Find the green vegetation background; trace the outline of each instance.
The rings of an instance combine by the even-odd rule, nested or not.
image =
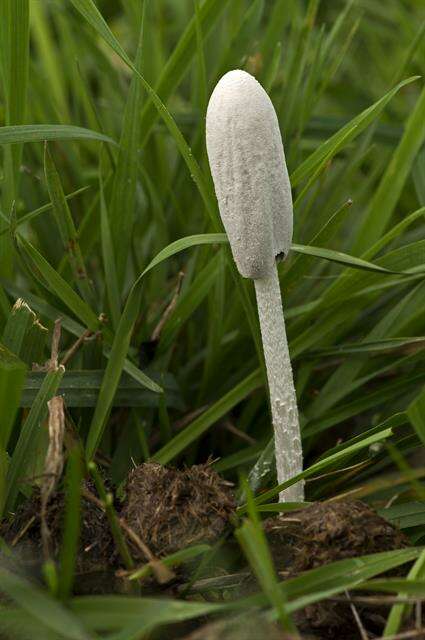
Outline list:
[[[279,269],[303,431],[308,501],[322,500],[345,493],[368,500],[408,533],[414,545],[424,540],[423,445],[425,441],[424,340],[425,89],[425,9],[422,0],[309,0],[116,0],[95,3],[91,0],[3,0],[0,6],[0,143],[2,150],[0,265],[0,491],[2,512],[6,517],[30,492],[30,480],[43,472],[47,441],[47,400],[64,392],[67,426],[88,462],[97,455],[117,488],[133,464],[152,459],[165,464],[193,464],[213,457],[215,468],[235,483],[246,474],[253,490],[270,489],[256,501],[273,505],[276,492],[267,397],[252,285],[237,276],[220,224],[205,151],[204,120],[207,101],[216,80],[230,68],[244,68],[256,76],[269,92],[279,117],[294,196],[294,251]],[[85,638],[109,630],[126,640],[164,623],[210,611],[211,604],[127,602],[73,600],[66,609],[54,596],[67,596],[73,581],[73,562],[54,571],[43,592],[0,569],[0,588],[11,595],[19,609],[0,609],[0,619],[12,627],[18,618],[37,637]],[[355,579],[355,565],[341,567],[337,593],[381,573],[383,564],[370,561]],[[307,578],[289,597],[288,611],[295,611],[301,597],[325,598],[325,586]],[[65,358],[66,370],[53,361],[44,372],[31,371],[34,361],[43,366],[50,356],[53,324],[59,317],[62,328],[58,362]],[[419,580],[393,587],[394,592],[425,589]],[[79,467],[71,455],[67,474],[76,481]],[[103,626],[105,607],[115,608],[107,630]],[[77,543],[72,536],[64,537],[64,554]],[[389,630],[396,632],[402,615],[395,612]],[[272,610],[277,604],[265,586]],[[78,350],[67,352],[82,335]],[[288,617],[276,608],[283,624]],[[13,305],[20,297],[29,305]]]

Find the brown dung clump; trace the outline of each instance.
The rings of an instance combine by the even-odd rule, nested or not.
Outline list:
[[[208,464],[198,465],[182,470],[167,468],[155,463],[144,463],[129,473],[126,489],[126,500],[122,515],[128,524],[156,556],[164,556],[193,544],[214,542],[222,533],[235,509],[234,497],[230,487]]]
[[[304,509],[290,512],[275,518],[268,519],[264,525],[278,570],[288,572],[291,576],[335,561],[409,546],[406,536],[398,529],[380,516],[366,504],[360,501],[342,501],[333,503],[316,503]]]
[[[408,547],[409,542],[406,536],[397,528],[381,517],[367,505],[360,501],[341,501],[332,503],[316,503],[304,509],[290,512],[265,521],[264,526],[277,571],[285,578],[294,577],[306,571],[340,560]],[[301,628],[320,629],[322,637],[334,637],[337,632],[340,638],[351,637],[350,633],[356,628],[353,614],[348,604],[336,602],[326,601],[306,607],[297,621]],[[382,620],[373,612],[364,607],[361,611],[363,621],[369,625],[372,631],[379,627]]]

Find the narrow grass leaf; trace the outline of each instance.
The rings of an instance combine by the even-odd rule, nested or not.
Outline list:
[[[99,327],[99,320],[96,314],[92,310],[57,272],[37,250],[33,245],[20,236],[19,242],[25,252],[30,258],[37,268],[49,287],[57,296],[83,323],[87,327],[92,331],[97,331]]]
[[[114,246],[118,283],[122,283],[125,275],[132,239],[135,212],[141,126],[140,114],[144,92],[143,88],[138,77],[134,73],[133,75],[124,112],[119,151],[118,153],[109,209],[111,230]],[[148,0],[144,0],[140,23],[138,43],[134,65],[140,74],[142,70],[144,44],[144,29],[146,9]]]
[[[41,422],[46,418],[48,410],[47,403],[56,393],[65,369],[61,366],[55,371],[51,371],[47,373],[41,387],[24,423],[12,456],[7,476],[6,510],[13,511],[18,494],[21,487],[20,482],[25,475],[27,466],[32,454],[33,445],[34,439],[39,431]]]
[[[425,346],[425,335],[418,337],[409,337],[391,338],[370,342],[353,343],[341,344],[334,348],[330,349],[320,349],[312,351],[305,355],[309,357],[328,357],[342,355],[357,354],[381,352],[391,350],[395,350],[412,345]]]
[[[406,412],[412,425],[423,444],[425,445],[425,386],[415,399],[411,403],[408,408]]]
[[[105,282],[109,305],[111,313],[113,329],[116,329],[119,322],[121,307],[119,288],[116,267],[115,256],[107,208],[104,192],[104,187],[101,173],[99,168],[100,196],[100,221],[101,233],[102,255],[105,274]]]
[[[53,206],[51,202],[21,216],[16,222],[15,229],[24,224],[46,212],[50,211]],[[87,186],[81,188],[74,191],[64,196],[67,201],[87,191],[91,187]],[[0,235],[10,231],[9,227],[0,232]]]
[[[30,33],[29,24],[29,0],[3,0],[0,6],[0,43],[2,50],[0,61],[2,66],[3,94],[5,105],[5,122],[7,126],[21,125],[25,122],[27,107],[27,99]],[[19,192],[20,170],[22,155],[22,144],[13,148],[5,148],[4,153],[4,174],[2,184],[2,207],[8,216],[14,202],[17,200]],[[12,244],[9,236],[0,237],[0,253],[2,257],[0,265],[0,275],[10,275],[12,264]]]
[[[42,623],[48,629],[56,632],[59,636],[65,640],[90,640],[90,636],[85,630],[81,621],[60,603],[51,597],[43,590],[4,568],[0,567],[0,588],[26,612]]]
[[[88,461],[92,459],[103,435],[112,406],[114,398],[124,366],[141,301],[143,278],[139,275],[129,294],[122,314],[113,340],[106,369],[100,390],[97,405],[91,422],[86,444],[86,454]]]
[[[261,372],[256,370],[215,403],[204,413],[172,439],[153,456],[152,460],[164,465],[167,464],[177,456],[193,442],[196,440],[216,422],[241,401],[261,385]]]
[[[65,478],[65,510],[62,534],[62,541],[59,558],[59,597],[63,600],[67,600],[72,592],[75,577],[76,563],[79,545],[81,522],[81,487],[83,479],[83,467],[80,448],[76,446],[70,451]]]
[[[236,530],[235,535],[253,570],[261,587],[275,610],[280,623],[284,630],[291,633],[296,633],[296,627],[287,612],[286,603],[282,597],[282,593],[280,589],[267,540],[257,513],[256,508],[249,486],[246,481],[243,485],[244,491],[247,497],[247,507],[249,518],[244,520],[240,528]]]
[[[73,273],[74,281],[83,298],[89,305],[94,306],[96,301],[93,287],[88,277],[79,243],[77,231],[64,193],[60,177],[47,143],[45,143],[44,168],[46,181],[61,239],[64,248],[67,252]]]
[[[13,353],[0,343],[0,413],[2,420],[0,435],[0,452],[6,449],[9,442],[10,436],[19,407],[27,369],[26,365]]]
[[[416,80],[419,76],[415,76],[401,82],[370,107],[354,118],[323,144],[291,174],[291,185],[294,187],[307,177],[311,175],[325,160],[326,162],[356,137],[370,124],[377,118],[388,103],[396,94],[401,88]]]
[[[397,634],[402,624],[403,620],[411,609],[411,606],[404,604],[394,604],[387,619],[386,625],[384,630],[383,637],[393,636]],[[423,580],[425,577],[425,550],[424,550],[408,573],[406,580],[411,581]],[[397,596],[402,597],[408,595],[404,592],[400,592]],[[422,589],[425,588],[423,584]]]
[[[302,479],[308,478],[318,473],[351,455],[363,449],[368,447],[376,442],[380,442],[390,437],[393,433],[391,428],[387,428],[382,430],[351,445],[343,449],[320,460],[312,465],[302,473],[298,474],[291,479],[283,483],[264,493],[260,496],[256,498],[256,504],[262,504],[282,491]],[[242,511],[246,510],[243,507]]]
[[[392,271],[384,267],[350,255],[337,251],[309,245],[306,246],[297,244],[292,244],[291,249],[295,252],[324,259],[356,269],[391,274],[399,274],[403,272]]]
[[[24,143],[49,141],[56,140],[92,140],[104,142],[116,145],[116,142],[109,137],[98,132],[76,126],[55,124],[45,125],[26,125],[8,126],[0,127],[0,145],[20,144]]]
[[[412,168],[413,163],[425,140],[425,88],[424,88],[408,121],[402,138],[382,178],[378,188],[375,192],[372,201],[359,230],[357,240],[353,247],[354,253],[360,253],[366,250],[373,242],[377,241],[387,226],[397,205],[403,188]]]

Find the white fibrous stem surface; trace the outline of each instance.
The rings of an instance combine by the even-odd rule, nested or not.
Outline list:
[[[275,265],[270,276],[254,280],[269,388],[272,417],[275,440],[275,450],[277,477],[280,484],[294,477],[302,471],[303,460],[297,404],[286,334],[278,275]],[[280,502],[299,502],[304,500],[304,483],[300,481],[280,493],[279,498]]]

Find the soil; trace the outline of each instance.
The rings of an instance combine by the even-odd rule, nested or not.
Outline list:
[[[126,499],[122,514],[128,524],[156,556],[162,557],[194,544],[215,542],[224,531],[235,511],[235,502],[231,485],[220,477],[207,463],[180,470],[165,467],[154,463],[144,463],[130,472],[126,488]],[[134,548],[135,558],[139,552]]]
[[[99,575],[113,569],[117,563],[117,556],[114,543],[106,516],[100,508],[84,497],[82,498],[81,531],[76,566],[76,575]],[[0,534],[11,547],[17,551],[16,556],[20,565],[27,570],[37,572],[43,560],[43,545],[41,531],[41,498],[39,490],[35,488],[31,499],[19,506],[12,520],[4,521],[0,527]],[[52,495],[47,506],[46,521],[49,532],[49,549],[51,557],[58,558],[63,534],[62,530],[65,502],[65,494],[61,491],[55,491]],[[91,492],[96,493],[91,481],[84,481],[84,488]]]

